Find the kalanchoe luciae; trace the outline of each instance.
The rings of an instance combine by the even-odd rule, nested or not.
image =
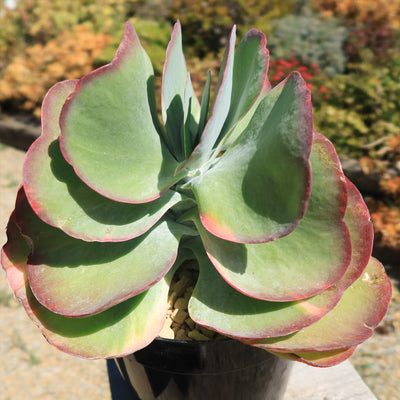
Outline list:
[[[174,271],[187,259],[199,266],[199,276],[188,308],[192,320],[223,334],[287,358],[319,366],[329,366],[348,358],[358,344],[367,339],[385,314],[391,295],[391,286],[380,262],[370,257],[373,235],[368,211],[357,189],[345,178],[332,143],[313,130],[310,91],[299,73],[293,73],[273,90],[267,78],[268,58],[265,35],[256,30],[248,31],[235,50],[235,27],[228,41],[214,98],[211,103],[209,75],[200,103],[193,91],[182,50],[181,27],[177,22],[167,51],[162,81],[162,125],[158,119],[154,91],[154,78],[151,63],[130,23],[113,61],[80,79],[61,82],[50,89],[42,105],[42,136],[29,148],[23,170],[23,181],[7,228],[8,240],[2,251],[2,263],[13,291],[49,342],[66,352],[88,358],[118,357],[145,347],[159,334],[165,319],[169,284]]]

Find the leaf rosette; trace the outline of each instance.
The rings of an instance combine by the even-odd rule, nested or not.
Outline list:
[[[310,92],[300,74],[295,72],[272,89],[267,77],[269,55],[264,34],[255,30],[248,31],[235,50],[235,27],[228,40],[214,97],[210,96],[210,76],[200,102],[193,90],[182,50],[181,28],[179,22],[174,25],[163,71],[161,108],[162,124],[156,109],[153,67],[132,26],[128,23],[121,43],[112,62],[77,80],[62,81],[50,89],[42,104],[42,134],[28,151],[23,170],[23,181],[7,228],[8,240],[2,251],[2,263],[13,291],[49,342],[64,351],[85,358],[120,357],[147,346],[159,333],[165,321],[169,286],[175,270],[188,259],[198,267],[199,275],[189,305],[189,314],[195,322],[223,334],[287,358],[319,366],[329,366],[348,358],[358,344],[367,339],[385,314],[391,295],[390,283],[381,264],[371,256],[373,234],[369,214],[359,192],[344,175],[332,143],[314,131]]]

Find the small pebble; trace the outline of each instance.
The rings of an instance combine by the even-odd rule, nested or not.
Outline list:
[[[211,339],[209,338],[198,331],[197,330],[193,330],[193,331],[188,332],[188,335],[191,339],[201,341],[207,341]]]
[[[188,306],[188,299],[187,299],[180,297],[175,301],[174,306],[175,309],[182,309],[187,310]]]
[[[188,313],[182,309],[178,309],[180,310],[173,310],[178,312],[175,313],[175,311],[172,315],[172,318],[175,323],[179,324],[183,324],[184,322],[188,317]]]

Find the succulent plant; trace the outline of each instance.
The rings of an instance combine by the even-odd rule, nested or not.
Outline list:
[[[332,143],[313,130],[310,91],[299,73],[293,73],[272,89],[267,77],[269,55],[264,34],[255,30],[248,31],[235,50],[235,27],[228,41],[214,98],[211,103],[209,75],[200,103],[193,90],[182,51],[181,26],[176,22],[167,51],[162,80],[161,123],[156,108],[153,68],[132,26],[127,22],[124,36],[113,61],[78,80],[62,81],[50,89],[42,104],[42,134],[27,152],[23,170],[23,181],[7,228],[8,240],[2,250],[2,263],[12,290],[49,342],[63,351],[86,358],[105,358],[123,356],[146,346],[157,337],[165,321],[169,285],[174,273],[185,262],[197,267],[198,277],[189,305],[189,315],[197,324],[280,356],[319,366],[330,366],[349,357],[357,345],[369,337],[386,312],[392,288],[381,264],[371,257],[373,233],[368,211],[357,188],[345,177]]]

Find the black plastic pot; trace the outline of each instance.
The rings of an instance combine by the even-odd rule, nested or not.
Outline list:
[[[290,371],[291,362],[274,356],[263,350],[249,346],[234,340],[224,340],[208,342],[191,342],[162,339],[157,339],[145,348],[131,355],[116,359],[120,372],[124,378],[132,387],[132,399],[152,400],[278,400],[282,398],[286,387]]]

